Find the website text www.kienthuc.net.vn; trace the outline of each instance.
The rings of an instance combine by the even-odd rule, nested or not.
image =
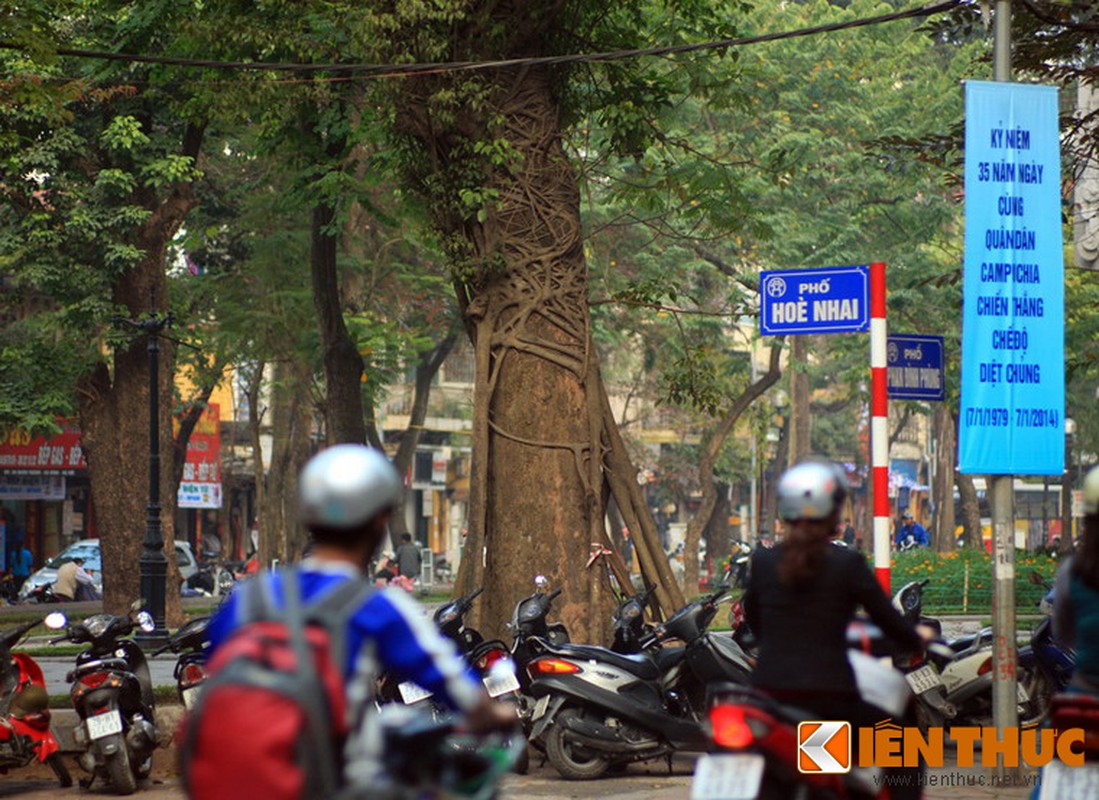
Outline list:
[[[1032,788],[1040,784],[1040,773],[1011,775],[977,774],[958,771],[941,773],[925,773],[920,775],[883,773],[874,777],[875,784],[880,787],[909,787],[916,785],[925,788],[961,788],[970,787],[993,788]]]

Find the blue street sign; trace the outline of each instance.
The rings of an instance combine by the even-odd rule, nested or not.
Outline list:
[[[944,349],[943,336],[905,335],[888,335],[887,340],[888,397],[895,399],[932,401],[944,401]]]
[[[868,266],[858,266],[761,272],[760,281],[761,312],[760,317],[761,335],[855,332],[867,332],[870,322],[869,283]]]

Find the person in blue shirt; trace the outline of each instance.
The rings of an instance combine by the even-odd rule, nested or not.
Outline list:
[[[898,527],[895,539],[897,549],[906,549],[913,546],[925,547],[930,545],[929,535],[925,528],[914,520],[913,514],[909,511],[905,511],[902,515],[901,523]]]
[[[346,580],[366,580],[365,569],[386,533],[389,518],[403,488],[398,473],[382,452],[362,445],[347,444],[330,447],[310,459],[299,478],[299,515],[311,533],[313,546],[298,570],[302,601],[308,604]],[[346,688],[350,685],[366,643],[383,667],[402,681],[412,681],[433,693],[453,710],[464,713],[466,725],[475,732],[516,726],[515,711],[490,699],[479,679],[458,653],[456,647],[429,622],[418,605],[405,592],[394,589],[381,589],[368,595],[359,609],[349,617],[343,671]],[[237,594],[232,595],[215,616],[209,627],[211,654],[234,633],[242,616]],[[281,583],[287,573],[278,572],[251,579],[274,581],[274,597],[282,597]]]

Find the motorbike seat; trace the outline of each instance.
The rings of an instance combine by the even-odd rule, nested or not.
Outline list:
[[[548,651],[557,655],[601,662],[623,669],[643,680],[656,680],[660,674],[660,670],[653,658],[646,655],[626,655],[615,653],[609,649],[597,646],[577,644],[563,644],[565,645],[547,647]]]
[[[668,647],[657,650],[653,657],[658,669],[662,674],[683,660],[686,650],[686,646],[679,646],[677,647]]]

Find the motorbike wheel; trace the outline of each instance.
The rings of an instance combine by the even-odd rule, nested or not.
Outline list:
[[[574,708],[562,709],[554,723],[546,733],[546,751],[548,759],[561,776],[568,780],[591,780],[602,776],[610,768],[610,761],[604,757],[585,750],[567,740],[568,730],[559,722],[569,717],[582,717],[583,712]]]
[[[128,749],[123,744],[115,754],[107,760],[106,767],[108,783],[118,795],[131,795],[137,790],[137,777],[131,766]]]
[[[915,715],[917,726],[921,733],[926,736],[929,729],[934,728],[944,728],[946,723],[945,718],[941,711],[918,699],[915,704]]]
[[[46,762],[50,767],[62,788],[68,788],[72,786],[73,781],[67,767],[59,753],[56,752],[47,757]]]
[[[1032,670],[1020,669],[1017,679],[1026,689],[1030,699],[1025,705],[1021,706],[1019,725],[1024,726],[1040,723],[1048,712],[1054,690],[1044,673],[1036,667]]]

